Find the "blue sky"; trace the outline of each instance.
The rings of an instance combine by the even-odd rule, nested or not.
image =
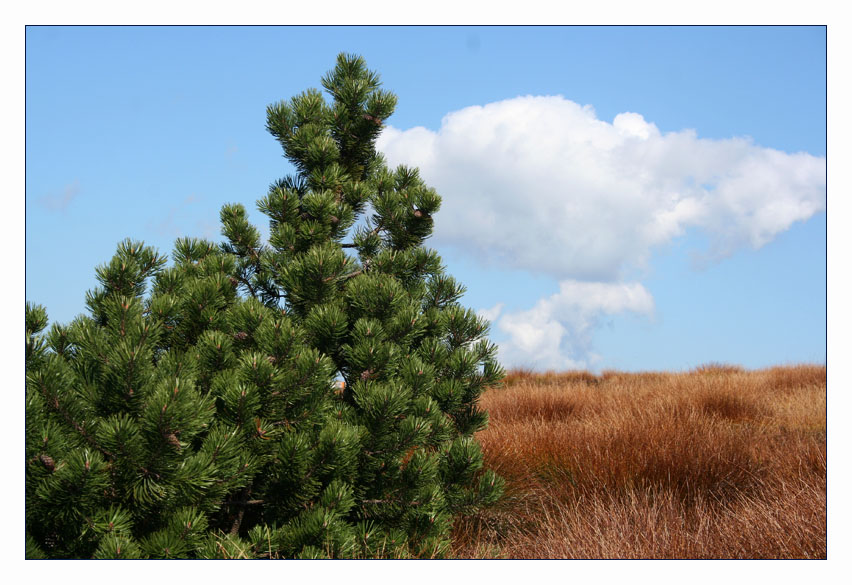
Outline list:
[[[96,286],[94,267],[107,261],[122,238],[140,239],[166,253],[179,235],[218,239],[218,211],[225,202],[243,202],[260,228],[266,223],[254,206],[271,181],[291,172],[276,142],[264,129],[266,105],[316,86],[340,51],[360,53],[400,101],[379,144],[390,162],[416,166],[445,199],[431,244],[442,255],[450,272],[469,287],[463,303],[492,318],[492,334],[506,366],[551,369],[685,370],[707,362],[735,363],[751,368],[798,362],[826,362],[826,35],[823,27],[34,27],[26,31],[26,299],[46,306],[51,319],[65,323],[84,310],[85,291]]]

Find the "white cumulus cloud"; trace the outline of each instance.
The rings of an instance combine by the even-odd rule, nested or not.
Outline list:
[[[490,309],[481,309],[477,311],[477,316],[484,318],[490,322],[492,322],[496,320],[505,305],[504,303],[498,303]]]
[[[653,249],[696,227],[710,236],[712,256],[723,256],[742,246],[761,247],[796,221],[804,220],[825,208],[825,159],[805,153],[790,154],[756,145],[746,137],[721,140],[701,139],[692,130],[664,133],[637,113],[621,113],[610,122],[599,120],[593,109],[558,96],[526,96],[456,111],[445,116],[438,132],[420,127],[404,130],[387,127],[376,144],[390,163],[419,167],[425,180],[442,194],[443,204],[434,234],[438,245],[454,245],[491,262],[566,279],[612,281],[647,261]]]
[[[654,302],[650,293],[639,283],[614,283],[584,282],[569,280],[561,282],[559,292],[549,297],[541,299],[529,310],[499,315],[501,307],[495,307],[497,313],[492,320],[497,329],[508,335],[508,341],[500,344],[500,359],[505,364],[543,369],[559,370],[592,368],[599,357],[593,353],[593,333],[603,316],[627,312],[650,316],[654,314]]]
[[[655,249],[692,229],[705,233],[710,249],[696,252],[717,260],[742,247],[760,248],[789,227],[825,209],[825,158],[803,153],[787,153],[757,145],[750,138],[702,139],[692,130],[664,133],[637,112],[619,113],[611,122],[598,119],[593,107],[580,105],[560,96],[525,96],[480,106],[472,106],[447,114],[437,132],[421,127],[403,130],[388,126],[376,142],[389,164],[419,167],[424,180],[442,195],[443,203],[435,224],[435,247],[453,246],[491,265],[548,275],[560,281],[559,293],[539,300],[530,310],[503,314],[503,304],[479,312],[509,339],[500,345],[502,361],[509,366],[561,369],[592,367],[597,360],[592,344],[593,333],[603,316],[626,312],[651,316],[655,310],[652,296],[641,284],[622,281],[646,263]]]

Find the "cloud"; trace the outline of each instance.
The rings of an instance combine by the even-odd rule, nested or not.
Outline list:
[[[503,307],[505,306],[504,303],[499,303],[490,309],[481,309],[477,311],[477,316],[484,318],[490,322],[495,321],[502,311]]]
[[[654,302],[650,293],[639,283],[605,283],[567,280],[560,283],[559,292],[549,297],[541,299],[529,310],[500,315],[502,306],[498,305],[491,312],[493,326],[507,336],[507,341],[500,343],[499,358],[504,364],[542,369],[562,370],[571,369],[591,369],[600,358],[593,352],[593,334],[603,316],[629,312],[648,317],[654,315]]]
[[[152,230],[160,235],[168,237],[175,238],[183,236],[186,232],[185,228],[187,212],[194,204],[201,200],[196,194],[190,194],[182,200],[179,204],[171,206],[164,218],[157,220],[149,220],[146,225],[147,229]],[[203,226],[202,220],[197,220],[196,226]]]
[[[49,194],[40,198],[40,204],[50,211],[65,212],[79,193],[80,189],[78,181],[74,182],[65,186],[60,194]]]
[[[387,126],[376,143],[390,163],[419,167],[423,178],[444,197],[435,232],[436,245],[453,245],[491,263],[567,279],[613,282],[633,268],[644,266],[653,250],[695,227],[709,236],[710,247],[705,253],[719,259],[742,247],[760,248],[794,223],[825,209],[825,159],[805,153],[790,154],[756,145],[749,138],[700,139],[693,130],[663,133],[637,113],[621,113],[610,122],[599,120],[591,106],[581,106],[560,96],[526,96],[456,111],[445,116],[438,132],[421,127],[403,130]]]
[[[825,209],[826,159],[805,153],[787,153],[756,145],[750,138],[702,139],[692,130],[664,133],[637,112],[619,113],[611,122],[598,119],[592,107],[579,105],[561,96],[525,96],[480,106],[472,106],[447,114],[436,132],[422,127],[403,130],[388,126],[376,142],[390,165],[418,166],[425,181],[444,197],[436,222],[434,247],[452,246],[490,265],[551,276],[561,282],[559,293],[539,300],[530,309],[503,315],[503,304],[479,312],[493,321],[493,331],[507,337],[499,346],[504,365],[555,369],[590,368],[601,359],[593,349],[593,333],[605,316],[623,313],[653,316],[654,299],[640,283],[622,282],[647,264],[652,252],[692,229],[704,233],[709,248],[692,251],[700,260],[719,260],[743,247],[760,248],[797,221],[803,221]]]

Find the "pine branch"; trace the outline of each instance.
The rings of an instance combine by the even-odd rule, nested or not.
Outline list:
[[[237,274],[236,280],[241,284],[247,288],[252,297],[257,298],[257,294],[254,288],[247,277],[245,277],[242,272]]]
[[[375,228],[368,233],[368,236],[372,235],[376,235],[384,228],[383,224],[379,223]],[[358,246],[354,243],[342,243],[340,247],[347,248],[355,248]]]
[[[95,440],[71,415],[68,411],[61,406],[57,397],[53,397],[49,400],[46,388],[42,384],[41,393],[45,398],[48,405],[61,415],[63,419],[79,433],[86,441],[90,445],[95,449],[105,455],[112,460],[116,458],[114,454],[100,446]]]
[[[245,507],[243,505],[239,510],[234,517],[230,530],[230,534],[234,536],[238,535],[245,511]],[[251,492],[251,487],[247,487],[240,491],[241,498],[245,498],[249,496]],[[247,501],[243,499],[242,501]]]
[[[333,280],[347,280],[363,273],[363,269],[359,269],[344,275],[340,276],[334,275],[324,278],[323,282],[327,283]]]
[[[238,535],[241,523],[244,515],[245,509],[241,508],[238,512],[231,527],[230,531],[230,535],[234,536]]]

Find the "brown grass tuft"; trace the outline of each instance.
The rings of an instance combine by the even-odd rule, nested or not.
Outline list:
[[[744,370],[741,366],[732,364],[727,364],[715,362],[711,362],[699,366],[692,371],[695,373],[713,375],[717,375],[734,374],[743,372]]]
[[[492,509],[458,521],[454,529],[454,552],[464,558],[826,558],[825,367],[794,366],[755,371],[712,365],[686,373],[558,373],[511,372],[504,387],[486,392],[481,404],[490,414],[491,426],[479,434],[487,464],[507,480],[507,496]]]
[[[516,369],[508,372],[503,381],[503,386],[507,387],[523,384],[533,383],[538,386],[547,385],[560,385],[572,383],[598,384],[600,378],[586,371],[577,371],[557,372],[549,371],[542,373],[537,373],[529,369]]]

